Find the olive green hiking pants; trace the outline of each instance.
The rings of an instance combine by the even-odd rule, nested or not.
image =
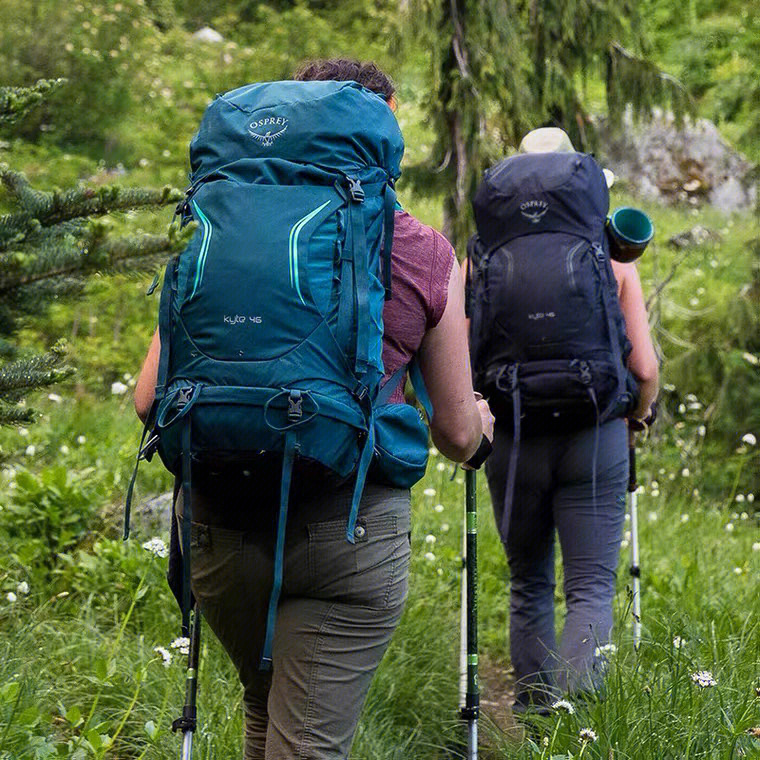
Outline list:
[[[283,581],[274,637],[272,672],[258,670],[273,579],[275,517],[268,508],[257,526],[255,485],[239,493],[229,514],[240,514],[243,508],[251,516],[249,530],[219,526],[214,518],[229,504],[214,504],[212,494],[229,499],[229,481],[216,488],[207,482],[200,494],[193,493],[192,558],[192,590],[207,621],[237,668],[243,688],[245,760],[335,760],[347,758],[369,685],[401,616],[407,592],[409,558],[410,502],[408,490],[368,484],[362,500],[353,545],[346,540],[345,531],[352,493],[352,485],[294,504],[288,516]],[[177,501],[177,513],[181,520],[181,494]]]

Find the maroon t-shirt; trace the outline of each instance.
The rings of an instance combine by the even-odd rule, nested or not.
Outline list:
[[[384,324],[383,359],[386,378],[412,359],[418,350],[426,331],[436,326],[443,315],[447,302],[449,278],[455,257],[452,247],[442,234],[421,222],[405,211],[396,211],[392,251],[392,298],[385,303],[383,314]],[[390,398],[394,402],[404,402],[402,382]]]

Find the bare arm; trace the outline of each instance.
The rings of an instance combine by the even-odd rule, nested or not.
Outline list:
[[[464,310],[463,284],[460,266],[454,261],[448,285],[448,295],[446,307],[439,323],[425,334],[418,354],[421,369],[434,410],[431,431],[434,443],[443,454],[454,461],[464,462],[476,452],[484,432],[491,438],[493,421],[485,401],[476,402],[472,385]]]
[[[657,396],[659,379],[658,362],[650,334],[645,302],[639,276],[635,264],[621,264],[613,261],[613,268],[618,282],[620,303],[626,324],[626,332],[633,347],[629,359],[629,368],[639,383],[640,393],[640,401],[632,416],[642,420],[649,415],[651,407]]]
[[[158,330],[156,330],[135,387],[134,402],[137,415],[144,422],[149,412],[154,399],[155,387],[157,379],[160,350],[160,342]]]

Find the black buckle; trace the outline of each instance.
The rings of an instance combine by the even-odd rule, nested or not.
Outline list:
[[[159,438],[159,434],[153,434],[139,452],[138,459],[148,461],[150,461],[158,446]]]
[[[353,201],[360,203],[365,200],[365,194],[361,184],[360,180],[351,177],[347,177],[349,184],[349,189]]]
[[[289,422],[297,422],[303,417],[303,398],[300,390],[291,390],[288,399],[288,411],[287,413]]]

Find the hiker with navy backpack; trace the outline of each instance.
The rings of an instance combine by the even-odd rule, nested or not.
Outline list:
[[[468,354],[462,275],[446,238],[399,208],[394,190],[404,146],[396,119],[393,83],[377,66],[345,60],[309,62],[289,81],[249,85],[218,96],[209,107],[190,147],[192,182],[178,214],[199,224],[186,250],[166,267],[157,329],[137,385],[135,403],[149,442],[176,477],[173,568],[180,560],[185,588],[176,587],[186,623],[194,600],[237,668],[243,688],[245,758],[347,758],[369,684],[399,621],[406,597],[410,551],[410,487],[425,473],[429,429],[403,395],[407,376],[427,414],[434,444],[449,458],[478,467],[489,450],[494,423],[487,404],[474,395]]]
[[[488,170],[473,200],[477,231],[468,248],[468,312],[471,317],[470,345],[476,389],[487,398],[496,417],[494,452],[485,466],[497,523],[510,569],[510,652],[516,680],[516,713],[531,708],[543,710],[562,694],[597,691],[602,685],[605,646],[609,641],[628,474],[628,432],[625,419],[647,420],[657,392],[658,365],[650,336],[642,290],[635,264],[611,260],[607,219],[609,204],[607,176],[590,155],[575,152],[565,132],[549,127],[528,133],[518,153]],[[555,635],[555,529],[561,546],[567,614],[559,646]]]

